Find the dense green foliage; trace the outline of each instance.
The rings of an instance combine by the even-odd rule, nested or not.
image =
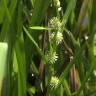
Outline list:
[[[96,29],[96,0],[0,0],[0,85],[0,96],[96,96],[96,33],[95,35]],[[3,46],[3,44],[8,45],[7,48]]]

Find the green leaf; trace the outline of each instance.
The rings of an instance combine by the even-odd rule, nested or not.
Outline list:
[[[0,25],[2,23],[4,18],[5,12],[4,3],[3,5],[3,0],[0,2]]]
[[[51,30],[51,28],[44,27],[40,26],[34,26],[30,27],[30,29],[35,30]]]
[[[41,56],[46,63],[47,61],[43,53],[39,47],[38,45],[30,34],[24,26],[23,28],[26,34],[29,38],[33,44],[34,44],[38,52]]]
[[[25,57],[24,46],[24,42],[22,37],[20,37],[17,41],[15,47],[16,56],[17,60],[18,68],[18,96],[26,96],[26,62]]]
[[[68,4],[67,8],[63,17],[62,23],[64,27],[67,22],[69,17],[72,12],[72,10],[73,12],[76,5],[76,1],[78,0],[70,0],[70,2]]]
[[[66,79],[64,79],[63,83],[67,96],[71,96],[71,93],[70,88]]]
[[[9,8],[7,6],[8,3],[7,0],[3,0],[4,5],[7,16],[10,22],[12,20],[11,15],[9,11]]]
[[[0,42],[0,96],[1,96],[2,91],[1,93],[2,86],[4,82],[3,81],[5,77],[6,73],[7,63],[7,58],[8,48],[8,44],[6,43]]]

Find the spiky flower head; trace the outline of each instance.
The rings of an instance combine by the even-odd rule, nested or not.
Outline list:
[[[50,27],[57,30],[61,27],[61,23],[59,19],[57,17],[53,17],[49,22],[49,27]]]
[[[58,56],[55,51],[48,51],[46,55],[46,58],[49,63],[52,64],[56,62],[58,58]]]
[[[61,32],[57,32],[56,39],[56,43],[59,44],[62,42],[63,38],[63,34]]]
[[[57,33],[55,32],[51,33],[49,37],[52,42],[54,39],[55,33],[56,35],[55,40],[57,45],[61,43],[63,39],[63,34],[62,33],[58,31]]]
[[[51,79],[50,84],[52,88],[56,88],[59,83],[59,81],[58,77],[54,76],[52,76]]]

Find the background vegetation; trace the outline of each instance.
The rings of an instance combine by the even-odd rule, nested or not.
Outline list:
[[[0,96],[96,96],[96,33],[95,35],[96,29],[96,0],[0,0]]]

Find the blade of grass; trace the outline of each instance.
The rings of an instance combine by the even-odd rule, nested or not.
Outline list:
[[[10,28],[10,23],[11,23],[8,18],[5,18],[3,24],[1,31],[0,40],[0,41],[4,41],[7,34]],[[15,0],[11,2],[10,7],[9,9],[11,18],[13,19],[13,15],[17,4],[17,0]]]
[[[12,19],[8,8],[7,6],[8,2],[8,0],[3,0],[4,5],[7,16],[9,20],[10,23]]]
[[[33,15],[31,21],[31,26],[37,25],[41,23],[42,19],[45,19],[42,17],[44,17],[50,2],[50,0],[35,0],[34,4],[34,8]]]
[[[0,41],[0,96],[2,96],[2,92],[4,92],[4,89],[2,89],[4,85],[3,86],[4,82],[4,81],[6,77],[5,78],[6,74],[7,62],[7,58],[8,48],[8,44],[6,43],[1,42],[3,43],[1,43]],[[1,92],[1,90],[2,90],[2,91]]]
[[[84,0],[80,11],[78,19],[74,33],[77,39],[77,37],[81,34],[77,32],[79,31],[78,30],[82,29],[81,28],[81,26],[83,22],[87,12],[88,11],[88,7],[90,0]],[[85,26],[86,26],[86,25],[85,24]]]
[[[66,91],[67,96],[71,96],[71,94],[70,87],[69,87],[66,79],[64,79],[63,83],[65,91]]]
[[[65,28],[65,25],[67,22],[70,15],[73,10],[74,12],[74,9],[76,5],[77,0],[70,0],[70,2],[68,4],[67,8],[63,17],[62,24]]]
[[[15,46],[15,50],[18,64],[18,96],[26,96],[26,64],[25,57],[24,46],[24,42],[22,37],[18,39]]]
[[[35,41],[29,33],[25,27],[23,27],[24,30],[26,34],[30,39],[34,45],[35,45],[37,50],[45,62],[47,62],[47,61],[43,53],[36,42]]]
[[[15,51],[17,60],[18,68],[18,83],[17,81],[18,85],[18,96],[26,96],[27,94],[26,90],[27,90],[26,80],[27,78],[26,74],[27,76],[26,71],[26,59],[25,55],[24,42],[23,31],[22,33],[23,22],[22,13],[23,15],[22,11],[23,13],[23,4],[21,0],[18,4],[18,8],[17,17],[18,17],[16,22],[17,24],[17,37],[15,47]]]
[[[5,12],[4,3],[3,5],[3,0],[0,2],[0,25],[2,23],[4,18]]]
[[[40,26],[34,26],[30,27],[30,29],[35,30],[51,30],[51,28],[44,27]]]

